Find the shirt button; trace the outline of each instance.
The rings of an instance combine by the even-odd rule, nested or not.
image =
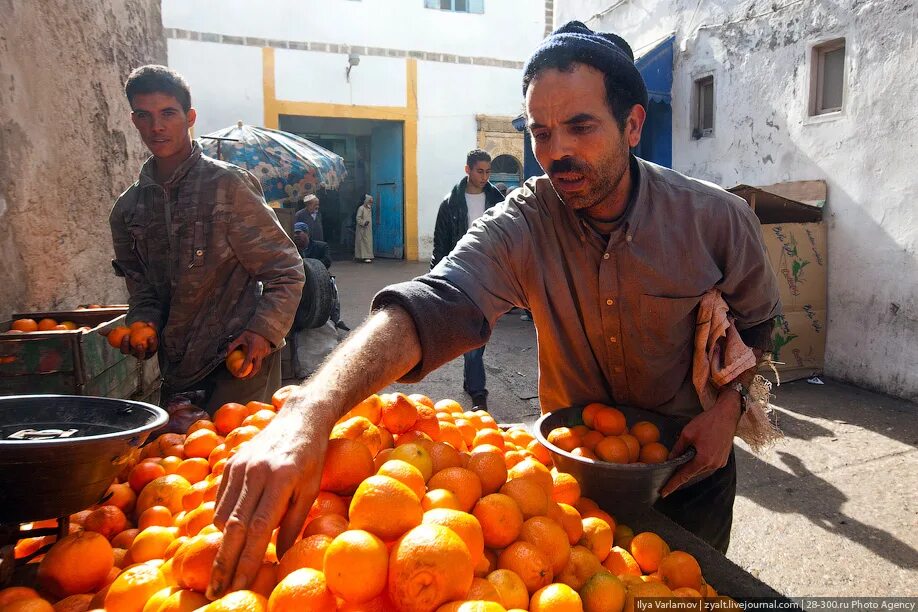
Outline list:
[[[632,235],[630,234],[626,236],[626,240],[627,242],[631,242],[632,240]]]
[[[195,251],[195,254],[200,257],[201,255],[202,257],[204,253],[203,250],[199,249]]]
[[[610,306],[614,304],[614,301],[611,299],[607,299],[606,302],[606,304]]]
[[[617,342],[617,338],[613,336],[609,338],[611,343],[615,343]]]
[[[608,253],[604,253],[603,258],[604,260],[608,260],[610,258],[610,254]]]

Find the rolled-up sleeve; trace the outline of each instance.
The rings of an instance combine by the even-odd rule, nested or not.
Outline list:
[[[305,274],[302,260],[294,244],[281,227],[275,214],[265,202],[258,182],[250,174],[236,188],[233,202],[234,221],[229,226],[228,240],[235,255],[251,277],[263,283],[263,291],[256,310],[246,328],[264,337],[276,347],[280,346],[293,321],[300,300],[305,279]]]
[[[422,350],[421,362],[402,378],[400,382],[416,382],[443,364],[471,349],[486,343],[498,318],[512,308],[523,303],[523,294],[516,271],[519,263],[526,260],[527,242],[522,239],[525,226],[514,210],[501,205],[479,219],[459,242],[453,251],[427,274],[411,281],[386,287],[373,298],[372,309],[377,310],[394,303],[407,311],[415,323]]]

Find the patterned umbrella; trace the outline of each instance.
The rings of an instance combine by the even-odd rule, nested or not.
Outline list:
[[[287,132],[245,125],[241,121],[235,126],[221,129],[201,137],[204,153],[211,157],[232,163],[248,170],[258,178],[262,185],[266,201],[285,200],[297,200],[321,187],[330,190],[337,189],[346,174],[345,164],[341,157],[299,136]]]

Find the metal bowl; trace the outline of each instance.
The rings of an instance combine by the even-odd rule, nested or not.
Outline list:
[[[0,397],[0,523],[17,523],[66,516],[99,502],[117,474],[131,455],[131,450],[142,445],[151,432],[168,422],[168,414],[161,408],[141,402],[88,396],[45,395]]]
[[[657,464],[634,463],[630,464],[617,464],[576,456],[557,447],[547,440],[549,433],[557,427],[572,427],[583,424],[581,407],[571,407],[557,410],[542,416],[534,425],[534,434],[538,441],[548,449],[558,470],[569,473],[580,483],[583,496],[591,498],[606,510],[632,512],[651,505],[657,501],[660,490],[677,469],[694,457],[695,451],[692,447],[679,457]],[[680,433],[684,422],[645,410],[624,406],[616,406],[625,416],[629,426],[639,421],[650,421],[660,429],[660,441],[668,448],[672,448]]]

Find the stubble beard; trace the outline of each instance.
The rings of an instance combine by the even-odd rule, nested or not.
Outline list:
[[[612,153],[595,166],[580,162],[580,167],[589,186],[586,193],[564,195],[552,186],[561,201],[574,211],[588,211],[608,201],[617,190],[622,180],[629,168],[629,157],[626,150],[624,155],[616,156]]]

